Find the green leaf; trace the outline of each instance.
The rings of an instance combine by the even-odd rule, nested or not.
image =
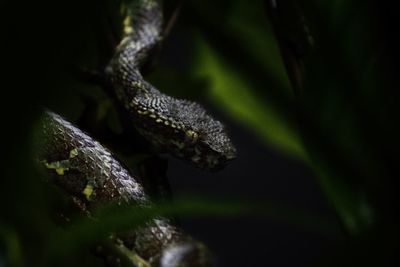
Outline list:
[[[198,198],[194,197],[181,197],[176,198],[174,202],[155,205],[151,207],[143,207],[135,205],[120,205],[117,203],[111,203],[101,207],[94,211],[91,217],[84,217],[74,222],[66,229],[54,228],[48,235],[48,252],[53,258],[53,260],[62,259],[70,255],[75,255],[89,246],[106,238],[112,233],[124,231],[133,231],[151,219],[157,216],[178,216],[193,217],[216,216],[221,217],[256,216],[261,218],[265,217],[277,222],[287,224],[291,226],[299,227],[310,232],[316,233],[330,239],[336,239],[338,236],[338,226],[323,217],[313,214],[308,211],[304,210],[295,209],[267,202],[263,203],[253,203],[249,202]]]
[[[18,232],[14,231],[16,230],[11,228],[4,225],[0,225],[0,244],[4,243],[5,251],[5,258],[11,266],[22,266],[24,261],[21,245],[18,234]],[[0,257],[0,262],[0,264],[2,260]],[[2,255],[0,255],[1,258]]]
[[[202,38],[198,37],[196,44],[196,59],[193,67],[194,75],[200,79],[206,79],[209,83],[209,97],[214,105],[230,115],[232,119],[235,119],[246,127],[252,130],[268,144],[272,145],[281,150],[293,155],[304,157],[304,152],[299,137],[295,131],[267,99],[262,99],[257,96],[248,81],[242,76],[240,71],[226,63],[222,57]]]

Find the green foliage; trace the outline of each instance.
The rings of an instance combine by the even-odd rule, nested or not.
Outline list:
[[[269,144],[271,144],[286,152],[302,157],[304,154],[299,136],[295,132],[267,100],[258,98],[252,91],[252,86],[240,74],[240,69],[236,69],[225,62],[205,41],[201,39],[197,41],[197,48],[196,52],[197,58],[194,63],[193,72],[201,79],[206,79],[209,83],[209,91],[208,95],[213,104],[229,114],[236,120],[252,130]]]
[[[175,29],[184,33],[180,43],[187,43],[184,66],[161,63],[149,77],[151,81],[163,91],[209,103],[279,152],[302,160],[314,170],[316,178],[327,199],[335,209],[348,236],[338,247],[343,246],[345,251],[335,249],[329,257],[333,263],[322,262],[321,266],[338,266],[347,261],[358,267],[369,261],[368,255],[363,255],[364,251],[372,251],[382,258],[394,250],[399,231],[394,216],[397,212],[394,202],[397,193],[393,185],[397,163],[399,130],[393,115],[398,113],[397,96],[397,73],[391,63],[394,49],[389,49],[385,24],[379,20],[381,15],[372,1],[301,1],[307,24],[314,39],[314,45],[302,55],[305,79],[303,91],[298,98],[294,96],[271,24],[260,1],[186,1],[179,21]],[[9,135],[1,139],[8,141],[3,153],[11,161],[4,172],[1,188],[2,216],[0,222],[0,264],[5,261],[11,266],[52,266],[55,262],[60,266],[98,266],[103,263],[88,252],[90,245],[105,238],[110,230],[134,228],[156,215],[203,216],[246,216],[250,214],[269,218],[330,237],[338,235],[336,227],[315,215],[270,204],[257,208],[233,202],[225,203],[191,199],[158,205],[148,210],[131,207],[104,207],[95,214],[98,220],[78,217],[73,219],[73,225],[59,227],[52,215],[67,206],[61,192],[43,182],[43,175],[29,159],[33,156],[31,130],[39,113],[38,106],[44,105],[85,126],[91,131],[101,136],[105,127],[124,141],[122,137],[124,126],[108,95],[98,87],[81,82],[74,75],[77,66],[91,69],[104,66],[111,52],[107,49],[103,18],[107,15],[112,22],[111,28],[118,33],[121,20],[118,9],[119,1],[101,1],[87,0],[66,2],[62,10],[44,2],[31,3],[25,12],[10,1],[0,3],[2,26],[8,27],[6,41],[19,40],[9,45],[13,56],[5,59],[4,65],[19,70],[24,61],[24,76],[9,77],[14,88],[17,80],[21,89],[15,90],[11,108],[2,114],[7,114],[17,106],[24,106],[22,113],[3,122]],[[137,165],[151,153],[151,149],[135,146],[136,151],[126,154],[116,144],[114,152],[130,165]],[[24,40],[17,39],[28,24],[35,32],[24,32]],[[165,4],[168,15],[176,1],[171,0]],[[166,50],[177,44],[167,39]],[[14,60],[19,53],[23,60]],[[58,11],[46,11],[46,6]],[[17,19],[22,25],[14,24]]]

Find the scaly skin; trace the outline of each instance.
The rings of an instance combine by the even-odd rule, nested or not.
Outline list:
[[[113,156],[107,149],[76,127],[56,114],[47,112],[41,126],[41,138],[42,142],[40,147],[39,158],[53,176],[57,184],[63,189],[83,203],[90,209],[93,206],[113,201],[147,206],[151,204],[142,187],[137,181]],[[141,266],[162,267],[198,267],[209,266],[210,257],[206,248],[200,243],[192,239],[170,223],[166,218],[158,217],[132,233],[121,237],[126,247],[131,248],[147,265]]]
[[[126,17],[124,21],[124,36],[109,64],[106,72],[119,100],[129,112],[133,122],[138,131],[154,145],[164,151],[168,152],[177,157],[188,161],[200,168],[212,170],[220,169],[230,160],[236,157],[236,151],[226,132],[224,125],[210,116],[199,104],[186,100],[177,99],[162,93],[143,79],[139,69],[151,50],[156,45],[161,41],[162,18],[161,7],[159,1],[153,0],[135,0],[126,5]]]

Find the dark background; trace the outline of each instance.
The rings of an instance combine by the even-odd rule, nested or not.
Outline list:
[[[266,214],[226,217],[180,218],[183,228],[195,237],[205,242],[215,255],[219,266],[396,266],[398,262],[397,191],[394,185],[397,175],[398,133],[398,80],[397,76],[398,52],[396,9],[387,1],[325,1],[300,1],[318,46],[305,59],[308,78],[302,100],[295,99],[283,67],[276,42],[264,49],[263,37],[275,38],[261,1],[188,1],[149,79],[163,91],[201,102],[226,123],[238,150],[238,158],[221,172],[207,174],[175,159],[168,159],[168,176],[174,197],[190,194],[268,206],[278,207],[280,217],[266,210]],[[72,70],[77,66],[93,67],[103,64],[109,55],[105,43],[101,17],[107,12],[117,13],[117,1],[113,4],[89,0],[61,2],[41,1],[0,1],[1,57],[2,154],[0,237],[0,267],[7,262],[12,266],[44,266],[48,255],[45,249],[50,221],[48,214],[53,207],[41,182],[40,174],[30,159],[35,152],[32,146],[32,130],[43,106],[49,107],[72,121],[79,122],[83,112],[107,104],[107,97],[99,88],[77,80]],[[272,107],[273,115],[258,113],[256,118],[241,117],[232,107],[241,103],[241,99],[225,90],[222,98],[216,98],[212,84],[223,76],[221,72],[213,75],[215,67],[209,59],[201,61],[195,55],[208,55],[221,61],[223,67],[235,69],[235,77],[228,71],[222,84],[237,77],[247,86],[242,90],[255,96],[261,106]],[[283,125],[287,132],[298,132],[309,158],[303,159],[287,140],[279,143],[272,133]],[[71,255],[63,264],[97,265],[102,263],[89,256]],[[96,124],[79,123],[82,128],[102,140]],[[118,132],[115,112],[111,108],[105,124]],[[177,1],[166,1],[165,10],[167,18],[172,12]],[[328,222],[328,232],[321,231],[315,216]],[[261,126],[271,115],[278,120],[266,130]],[[134,170],[137,166],[130,159],[121,153],[122,160]],[[196,66],[202,65],[207,77],[199,78]],[[243,25],[243,31],[231,25]],[[252,38],[254,30],[260,39]],[[204,42],[213,49],[204,49]],[[300,213],[298,218],[291,213]]]
[[[337,228],[335,234],[327,235],[291,224],[287,221],[280,221],[255,215],[251,216],[230,218],[182,219],[183,228],[193,235],[207,244],[215,255],[219,266],[309,266],[316,263],[329,248],[333,244],[343,237],[337,218],[315,182],[313,175],[310,169],[297,160],[283,156],[273,150],[266,148],[255,136],[228,122],[232,133],[232,137],[239,152],[238,158],[223,170],[217,173],[205,173],[191,167],[180,161],[174,159],[170,161],[168,174],[174,194],[183,194],[192,193],[236,200],[246,202],[252,202],[256,205],[267,203],[286,205],[294,209],[304,210],[311,214],[318,214],[328,219]]]

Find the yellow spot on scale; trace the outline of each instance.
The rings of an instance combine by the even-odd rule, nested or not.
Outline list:
[[[156,118],[158,117],[154,114],[151,114],[150,117],[152,118]]]
[[[75,149],[73,149],[70,151],[69,158],[73,158],[77,156],[78,156],[78,151],[75,147]]]
[[[158,123],[161,123],[162,121],[162,119],[158,119],[160,118],[156,119],[157,124]]]
[[[91,200],[90,199],[93,193],[93,186],[89,184],[87,184],[87,185],[83,191],[82,193],[84,194],[87,200]]]
[[[45,163],[46,168],[50,169],[54,169],[57,174],[60,175],[64,175],[64,172],[69,169],[67,168],[61,164],[61,163],[57,161],[58,162],[49,163]]]
[[[64,168],[60,167],[62,168],[56,168],[55,170],[58,175],[64,175]]]
[[[186,131],[186,135],[190,138],[195,141],[198,139],[198,135],[195,131],[191,130],[187,130],[189,131]]]
[[[131,19],[130,16],[126,16],[123,22],[124,28],[124,30],[125,34],[129,34],[133,32],[133,29],[130,24]]]

